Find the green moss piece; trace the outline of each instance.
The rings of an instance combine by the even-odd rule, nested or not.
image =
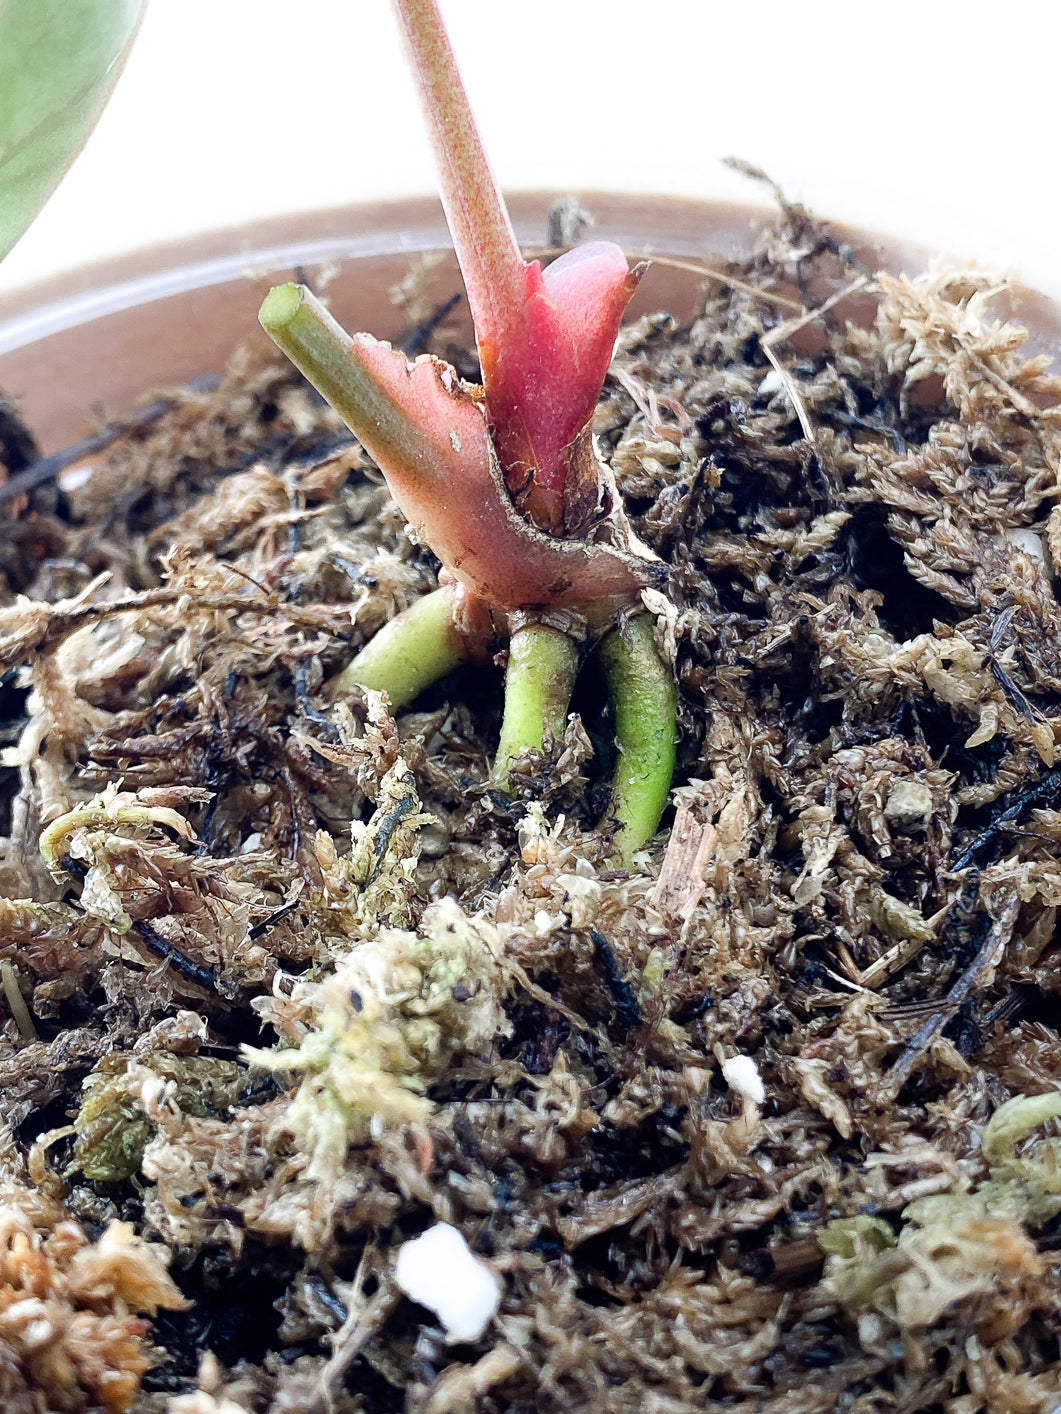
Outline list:
[[[947,1192],[924,1197],[908,1205],[902,1212],[903,1225],[896,1239],[888,1224],[867,1214],[834,1220],[820,1230],[817,1241],[828,1256],[823,1284],[852,1315],[872,1310],[894,1321],[903,1333],[932,1328],[958,1307],[975,1313],[976,1304],[1007,1290],[1016,1291],[1039,1271],[1039,1257],[1026,1229],[1039,1227],[1061,1212],[1061,1140],[1042,1136],[1026,1145],[1042,1123],[1061,1115],[1061,1092],[1016,1097],[999,1108],[983,1130],[982,1145],[989,1175],[973,1188],[963,1179]]]
[[[336,1181],[351,1148],[368,1142],[388,1129],[426,1121],[434,1109],[425,1092],[460,1052],[486,1050],[506,1026],[501,1005],[500,941],[489,924],[466,916],[455,901],[447,898],[424,911],[419,937],[405,930],[381,928],[375,938],[355,946],[333,974],[318,983],[302,983],[298,1001],[316,1012],[315,1028],[295,1045],[276,1050],[243,1049],[249,1059],[271,1070],[299,1076],[299,1086],[282,1123],[309,1157],[308,1176],[324,1184]]]
[[[69,1178],[80,1172],[89,1181],[112,1183],[125,1181],[137,1173],[144,1150],[154,1128],[139,1105],[126,1098],[121,1083],[111,1085],[104,1082],[91,1089],[75,1120],[78,1132],[74,1147],[74,1156],[64,1173]],[[85,1081],[86,1090],[94,1077]]]
[[[895,1246],[897,1237],[891,1226],[883,1219],[867,1215],[856,1215],[851,1217],[836,1219],[825,1225],[817,1234],[818,1244],[826,1254],[851,1259],[873,1253],[879,1253]]]
[[[999,1107],[983,1129],[982,1144],[985,1158],[992,1167],[1016,1163],[1015,1148],[1046,1121],[1061,1114],[1061,1092],[1047,1092],[1036,1096],[1017,1096]]]
[[[1035,1246],[1014,1217],[988,1211],[981,1195],[957,1187],[949,1193],[934,1195],[909,1205],[903,1212],[904,1226],[886,1249],[874,1246],[884,1235],[877,1229],[843,1229],[827,1262],[823,1284],[849,1313],[858,1316],[871,1310],[891,1320],[903,1334],[932,1328],[963,1306],[974,1324],[979,1303],[990,1302],[998,1291],[1017,1291],[1022,1281],[1039,1270]],[[839,1221],[857,1224],[858,1218]]]
[[[129,1071],[141,1068],[128,1054],[114,1053],[103,1058],[84,1082],[81,1107],[73,1123],[77,1132],[72,1159],[64,1176],[79,1174],[92,1182],[121,1183],[137,1175],[145,1148],[156,1130],[137,1099],[139,1082]],[[175,1084],[172,1097],[183,1113],[200,1118],[221,1116],[242,1101],[248,1082],[248,1069],[235,1062],[212,1057],[155,1055],[148,1062],[150,1070],[162,1080]]]
[[[989,1180],[979,1188],[978,1193],[986,1208],[993,1213],[1009,1215],[1033,1228],[1040,1227],[1061,1212],[1061,1139],[1041,1135],[1029,1144],[1036,1130],[1047,1121],[1061,1115],[1061,1092],[1047,1092],[1033,1096],[1017,1096],[999,1108],[985,1126],[982,1137],[983,1150],[991,1170]]]

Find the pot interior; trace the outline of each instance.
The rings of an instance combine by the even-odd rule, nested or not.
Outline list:
[[[151,393],[221,369],[236,346],[248,336],[259,337],[257,310],[268,285],[296,277],[324,283],[334,312],[345,326],[392,338],[403,328],[403,316],[389,294],[419,254],[441,252],[433,286],[440,300],[462,287],[440,208],[432,198],[303,214],[136,253],[120,261],[87,268],[0,299],[0,389],[16,400],[46,454],[84,434],[88,417],[118,418]],[[594,193],[580,198],[595,219],[593,238],[616,240],[633,255],[664,256],[708,269],[750,252],[775,213],[764,207]],[[691,316],[704,275],[658,262],[652,265],[631,306],[631,316],[666,308],[682,319]],[[1061,347],[1061,316],[1052,301],[1020,287],[1007,296],[999,317],[1017,317],[1032,328],[1036,347],[1057,354]],[[867,268],[916,271],[926,265],[926,251],[908,242],[835,228],[836,238],[856,247]],[[527,193],[511,200],[513,219],[525,248],[544,246],[550,197]],[[872,317],[872,302],[855,300],[850,317]]]

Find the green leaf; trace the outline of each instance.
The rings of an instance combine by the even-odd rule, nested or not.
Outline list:
[[[0,258],[7,254],[34,219],[85,142],[106,103],[134,37],[146,0],[0,0]]]

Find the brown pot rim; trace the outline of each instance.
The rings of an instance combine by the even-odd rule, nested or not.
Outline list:
[[[256,309],[269,277],[289,278],[299,268],[377,266],[376,281],[398,278],[414,255],[452,249],[440,205],[432,196],[293,213],[145,248],[0,295],[0,388],[24,402],[28,424],[40,427],[45,448],[53,448],[80,433],[86,411],[96,403],[110,416],[128,411],[140,395],[217,368],[241,338],[256,330]],[[772,206],[672,196],[587,191],[576,195],[595,218],[594,237],[617,240],[633,253],[663,254],[710,266],[749,253],[762,230],[775,218]],[[912,242],[835,224],[831,233],[858,251],[868,265],[914,272],[928,265],[929,250]],[[1018,285],[999,312],[1032,326],[1034,351],[1061,352],[1061,314],[1055,302]],[[543,240],[552,194],[523,191],[509,198],[517,233],[528,246]],[[394,315],[377,301],[371,311],[351,310],[357,325],[385,337],[394,333]],[[155,323],[175,348],[168,362],[156,349],[142,360],[136,350],[149,348]],[[687,274],[677,300],[689,303],[700,281]],[[680,282],[657,277],[655,289],[669,299]],[[114,365],[113,387],[103,376]]]

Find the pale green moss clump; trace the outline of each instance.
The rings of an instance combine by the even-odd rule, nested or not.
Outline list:
[[[488,923],[467,916],[451,898],[426,910],[418,935],[403,929],[383,928],[374,940],[361,943],[323,982],[298,981],[289,997],[264,998],[257,1007],[289,1043],[275,1050],[244,1050],[250,1060],[273,1070],[301,1075],[300,1087],[278,1122],[310,1157],[308,1177],[327,1184],[338,1178],[350,1148],[381,1135],[386,1128],[424,1122],[434,1109],[425,1092],[459,1053],[488,1051],[495,1037],[504,1032],[498,934]]]
[[[1001,1106],[983,1130],[982,1147],[989,1173],[975,1188],[963,1180],[948,1192],[921,1198],[904,1208],[899,1232],[882,1218],[862,1214],[829,1222],[817,1236],[827,1256],[823,1286],[858,1320],[861,1343],[872,1350],[886,1335],[889,1321],[905,1334],[935,1327],[959,1306],[969,1327],[998,1326],[1006,1310],[1020,1311],[1019,1293],[1023,1285],[1041,1272],[1041,1259],[1025,1228],[1040,1226],[1061,1211],[1061,1139],[1038,1137],[1029,1147],[1022,1147],[1042,1122],[1061,1114],[1061,1093],[1017,1097]]]
[[[1061,1212],[1061,1139],[1039,1137],[1025,1149],[1024,1144],[1044,1122],[1061,1115],[1061,1092],[1048,1092],[1041,1095],[1016,1097],[1000,1107],[984,1128],[982,1142],[984,1155],[990,1167],[990,1179],[978,1189],[978,1195],[991,1212],[1010,1214],[1032,1227],[1040,1227]]]
[[[67,1177],[79,1172],[88,1180],[116,1183],[137,1175],[146,1145],[155,1133],[156,1125],[148,1116],[141,1098],[145,1078],[164,1083],[166,1096],[183,1114],[203,1118],[223,1114],[240,1102],[248,1084],[248,1068],[235,1062],[213,1057],[168,1055],[160,1051],[150,1057],[149,1070],[128,1054],[112,1053],[104,1057],[84,1082],[81,1107],[74,1121],[76,1137]]]

